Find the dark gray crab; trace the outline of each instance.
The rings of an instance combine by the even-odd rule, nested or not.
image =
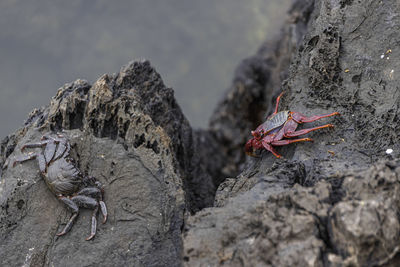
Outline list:
[[[68,140],[61,133],[54,137],[46,135],[42,137],[40,142],[22,145],[21,152],[28,148],[45,148],[38,152],[33,152],[17,157],[13,164],[13,168],[18,163],[33,159],[37,159],[40,171],[46,183],[51,191],[65,204],[72,210],[72,216],[64,228],[57,236],[65,235],[71,228],[79,212],[79,207],[89,208],[93,210],[92,218],[91,235],[85,240],[90,240],[95,236],[97,224],[96,216],[100,207],[103,217],[103,223],[105,223],[107,218],[107,211],[106,206],[103,200],[103,189],[101,183],[94,178],[83,175],[76,166],[73,159],[69,154],[71,146]]]

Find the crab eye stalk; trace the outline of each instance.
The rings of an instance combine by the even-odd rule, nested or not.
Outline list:
[[[252,136],[257,139],[259,139],[261,136],[259,131],[251,131]]]

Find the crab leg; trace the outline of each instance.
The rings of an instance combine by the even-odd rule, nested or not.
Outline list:
[[[47,135],[44,135],[42,136],[42,140],[46,140],[48,142],[53,142],[58,145],[57,149],[54,156],[53,160],[57,160],[59,158],[64,155],[64,156],[68,155],[68,154],[70,150],[70,145],[67,141],[62,135],[58,134],[59,135],[55,138]]]
[[[36,153],[31,153],[33,154],[24,155],[17,157],[13,163],[13,167],[15,167],[17,163],[25,162],[26,161],[37,158],[39,166],[40,171],[43,173],[46,171],[46,161],[43,155],[44,154]]]
[[[271,145],[276,146],[282,146],[287,145],[293,143],[305,141],[312,141],[310,142],[314,141],[310,138],[302,138],[300,139],[287,140],[283,140],[273,141],[271,144]]]
[[[262,141],[262,143],[265,149],[271,152],[275,156],[278,158],[281,158],[281,154],[280,156],[273,148],[270,144],[264,141]]]
[[[62,156],[67,156],[69,154],[70,148],[70,144],[65,140],[61,140],[58,145],[58,147],[55,154],[54,159],[55,160],[56,160]]]
[[[96,199],[98,199],[100,207],[103,217],[103,222],[101,223],[105,223],[107,219],[107,209],[105,204],[103,200],[102,199],[102,193],[101,189],[94,187],[89,187],[81,190],[76,194],[81,195],[83,195],[92,197]]]
[[[56,144],[54,141],[49,141],[45,148],[44,154],[45,156],[46,162],[48,165],[53,158],[54,157],[57,145]]]
[[[86,238],[87,241],[92,239],[95,235],[96,233],[97,221],[96,217],[98,210],[98,205],[93,211],[92,215],[92,219],[91,234],[90,236]]]
[[[79,196],[72,197],[71,200],[79,206],[91,209],[93,209],[92,217],[91,222],[92,220],[91,230],[91,234],[90,236],[86,238],[86,240],[90,240],[91,239],[95,236],[96,232],[97,222],[96,217],[98,210],[98,202],[94,198],[82,195],[77,195]]]
[[[328,124],[324,125],[312,128],[304,129],[296,131],[290,132],[286,132],[284,135],[284,137],[291,138],[289,137],[294,137],[306,134],[312,131],[313,131],[320,129],[327,128],[331,128],[335,127],[331,124]]]
[[[276,101],[276,105],[275,110],[273,114],[275,114],[279,111],[278,110],[280,99],[284,92],[283,92],[277,97]]]
[[[77,195],[82,195],[91,197],[97,199],[101,199],[101,190],[95,187],[86,187],[88,188],[84,188],[77,193]]]
[[[29,160],[34,159],[38,156],[37,155],[36,153],[32,153],[32,154],[23,155],[15,158],[14,162],[13,163],[13,167],[15,167],[17,163],[21,163]]]
[[[32,143],[26,144],[21,147],[21,151],[23,151],[27,148],[34,148],[41,147],[47,144],[48,142],[49,144],[49,140],[45,140],[40,142],[34,143]]]
[[[101,210],[103,217],[103,223],[102,221],[103,225],[107,220],[107,209],[105,204],[102,200],[100,201],[99,202],[101,209]]]
[[[73,213],[70,219],[64,228],[64,229],[59,233],[55,235],[60,236],[64,235],[70,231],[75,220],[78,215],[79,211],[79,207],[78,206],[75,202],[68,198],[61,196],[59,196],[59,199],[63,202],[71,209]]]
[[[339,114],[341,113],[335,112],[329,114],[310,116],[312,117],[307,117],[302,114],[298,112],[291,112],[290,114],[293,119],[294,120],[298,123],[303,123],[312,122],[320,119],[337,115],[341,115]]]

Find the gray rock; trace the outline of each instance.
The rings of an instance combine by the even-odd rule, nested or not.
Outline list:
[[[160,77],[147,62],[134,62],[125,67],[117,75],[105,75],[92,85],[79,79],[61,88],[48,107],[32,111],[24,127],[2,141],[0,157],[0,265],[63,266],[180,266],[399,266],[400,262],[398,239],[400,234],[399,201],[400,167],[398,74],[397,28],[400,10],[395,1],[350,1],[308,0],[295,2],[278,41],[265,43],[254,56],[244,61],[237,69],[233,83],[211,119],[209,129],[193,131],[173,98],[173,90],[165,88]],[[44,133],[62,131],[73,142],[73,155],[82,171],[96,177],[104,184],[111,220],[99,227],[97,237],[91,242],[83,241],[89,231],[90,211],[83,211],[69,234],[57,239],[55,234],[69,218],[69,212],[49,191],[39,175],[37,165],[33,160],[11,169],[11,163],[24,143],[36,140]],[[308,134],[316,141],[278,148],[284,159],[277,159],[266,151],[261,152],[260,158],[249,159],[244,156],[243,147],[251,129],[255,128],[273,108],[274,98],[281,90],[285,91],[280,107],[310,115],[338,111],[343,115],[303,125],[309,127],[330,123],[335,124],[335,129],[318,131]]]
[[[344,197],[339,202],[335,201],[337,193],[329,182],[321,180],[312,187],[302,187],[298,183],[288,190],[281,189],[271,192],[274,188],[270,186],[263,186],[259,183],[243,193],[231,198],[222,207],[205,209],[189,219],[184,237],[184,258],[187,266],[220,265],[226,264],[230,266],[257,266],[262,265],[279,266],[376,266],[387,264],[397,266],[400,262],[397,256],[399,249],[398,241],[400,233],[399,204],[400,160],[379,163],[364,171],[346,174],[340,177],[329,177],[341,181]],[[278,176],[279,168],[269,171],[269,176]]]
[[[261,158],[247,161],[243,170],[236,178],[230,178],[221,183],[216,192],[215,207],[206,209],[189,218],[184,232],[184,260],[186,266],[345,266],[399,266],[398,245],[399,228],[398,207],[398,171],[399,161],[389,161],[399,156],[399,117],[398,78],[395,74],[399,64],[396,59],[400,51],[395,50],[397,39],[397,32],[394,26],[399,23],[399,8],[394,1],[322,1],[296,1],[289,20],[284,29],[298,30],[292,43],[296,51],[293,55],[287,78],[281,85],[285,93],[281,103],[281,110],[289,109],[307,115],[329,113],[337,110],[343,116],[305,124],[305,128],[331,123],[336,126],[334,130],[320,130],[307,135],[316,141],[278,148],[284,159],[277,159],[267,151],[261,152]],[[266,91],[260,94],[263,102],[268,101],[260,110],[271,110],[269,100],[277,91]],[[251,99],[252,91],[243,90],[240,99]],[[237,135],[242,138],[246,135],[235,132],[228,132],[222,136]],[[257,121],[259,112],[254,112],[253,120]],[[385,153],[390,147],[394,152],[390,154]],[[232,112],[226,112],[228,118]]]
[[[344,257],[344,262],[360,266],[373,265],[381,265],[389,263],[393,266],[399,265],[400,260],[395,258],[399,251],[400,247],[398,243],[400,235],[400,222],[398,217],[400,204],[400,179],[400,161],[394,162],[383,162],[375,165],[366,171],[350,174],[344,177],[342,188],[345,192],[345,195],[341,201],[333,206],[329,213],[329,219],[328,223],[330,240],[336,252]]]
[[[187,156],[191,140],[191,128],[176,103],[171,89],[165,88],[160,77],[147,61],[133,62],[126,66],[116,75],[104,75],[91,86],[86,81],[78,80],[59,89],[49,106],[32,112],[22,128],[2,142],[1,160],[4,164],[0,187],[0,261],[2,266],[159,266],[179,266],[182,252],[181,230],[185,210],[191,207],[185,203],[184,184],[191,158]],[[105,185],[105,199],[109,212],[109,219],[106,224],[99,226],[95,239],[89,242],[84,240],[90,231],[90,211],[86,210],[81,213],[72,229],[67,235],[58,238],[54,236],[68,220],[70,213],[48,189],[40,176],[36,161],[27,162],[12,168],[11,163],[14,157],[20,154],[20,147],[25,143],[39,140],[43,133],[62,131],[70,140],[73,148],[72,153],[82,172],[95,177]]]

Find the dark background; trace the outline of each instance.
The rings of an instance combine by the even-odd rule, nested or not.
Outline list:
[[[204,127],[216,104],[230,83],[234,69],[242,59],[255,53],[264,40],[277,34],[291,0],[208,0],[194,1],[180,0],[158,1],[153,0],[117,1],[102,0],[94,1],[44,1],[1,0],[0,5],[0,118],[1,125],[0,139],[21,126],[27,115],[33,108],[48,104],[50,99],[63,84],[79,78],[85,79],[92,83],[102,74],[118,72],[121,66],[132,60],[144,58],[149,59],[161,75],[167,86],[174,88],[176,97],[186,116],[194,127]]]

